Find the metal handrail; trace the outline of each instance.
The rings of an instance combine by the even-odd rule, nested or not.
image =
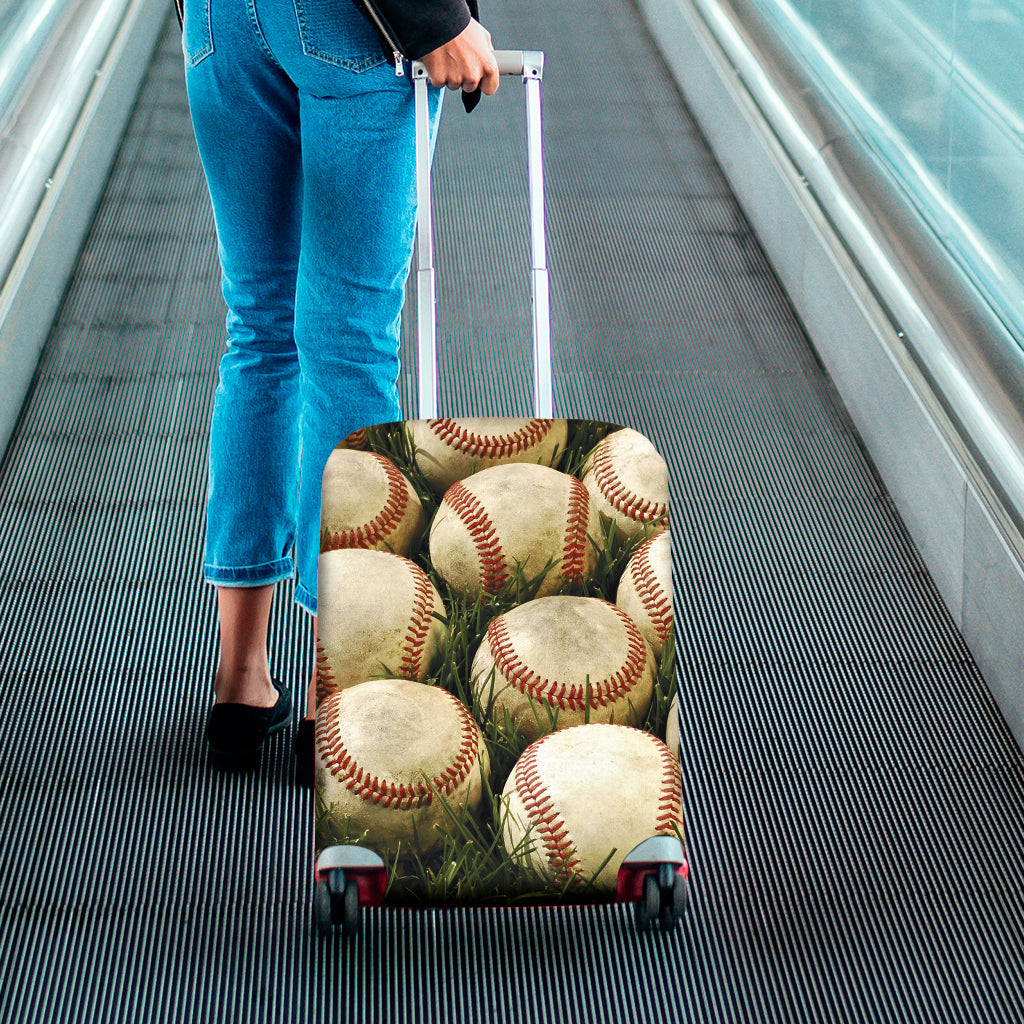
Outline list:
[[[0,98],[10,104],[0,112],[0,251],[0,282],[6,280],[90,92],[131,0],[59,0],[59,4],[27,5],[19,9],[5,39],[7,46],[0,56]],[[24,53],[10,52],[10,46],[26,46]]]
[[[0,124],[7,123],[19,97],[32,79],[44,50],[58,32],[72,5],[68,0],[13,0],[0,14]]]
[[[1024,354],[1016,338],[908,198],[847,116],[818,86],[796,54],[792,54],[750,0],[691,0],[820,206],[896,326],[890,345],[905,350],[922,372],[956,429],[955,447],[971,454],[971,464],[999,503],[1002,514],[1014,524],[1017,544],[1024,558]]]

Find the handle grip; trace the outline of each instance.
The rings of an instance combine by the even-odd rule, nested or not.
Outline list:
[[[517,75],[529,78],[543,79],[543,70],[544,54],[540,51],[506,50],[495,50],[494,54],[498,65],[500,75]]]
[[[511,75],[520,76],[526,79],[534,79],[541,80],[543,76],[544,55],[542,51],[524,50],[495,50],[494,52],[500,75]],[[421,61],[412,61],[412,75],[414,79],[428,77],[426,70]]]

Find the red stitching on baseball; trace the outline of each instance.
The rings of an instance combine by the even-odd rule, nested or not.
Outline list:
[[[387,492],[382,509],[370,522],[351,529],[332,533],[325,531],[321,543],[327,545],[323,550],[333,550],[343,548],[372,548],[389,534],[401,521],[409,505],[409,493],[403,475],[389,459],[377,453],[366,453],[376,459],[385,474]]]
[[[631,518],[649,522],[665,515],[668,511],[667,503],[643,499],[637,494],[629,489],[617,474],[613,465],[610,446],[602,442],[595,451],[593,457],[592,468],[596,482],[601,492],[615,509]]]
[[[423,660],[426,639],[431,625],[435,592],[433,586],[423,570],[415,563],[405,560],[413,579],[414,593],[409,627],[402,650],[401,673],[407,678],[416,680],[424,667]]]
[[[576,477],[568,476],[570,488],[567,513],[567,524],[564,541],[561,573],[563,580],[570,583],[583,580],[588,538],[587,532],[590,496],[586,487]]]
[[[472,542],[476,548],[481,568],[481,581],[484,594],[494,594],[501,590],[508,577],[499,539],[495,528],[482,502],[459,481],[453,484],[446,493],[443,500],[468,529]]]
[[[423,780],[408,784],[374,776],[357,764],[346,746],[341,731],[340,715],[323,715],[324,722],[319,718],[316,733],[316,744],[321,757],[333,777],[361,800],[401,810],[415,809],[432,803],[434,791],[446,797],[454,792],[466,779],[475,767],[479,748],[479,733],[471,714],[454,696],[440,689],[450,701],[458,714],[460,729],[460,747],[452,763],[442,772],[430,780],[430,784]]]
[[[455,420],[448,418],[428,421],[430,428],[442,442],[460,452],[477,457],[494,458],[507,457],[526,450],[541,442],[551,429],[554,421],[546,419],[531,419],[521,428],[510,434],[488,435],[477,434]]]
[[[522,800],[531,824],[539,837],[549,861],[555,869],[556,883],[563,885],[581,872],[581,864],[564,820],[555,813],[553,796],[544,788],[538,765],[539,749],[549,736],[532,744],[519,759],[515,767],[516,789]]]
[[[587,691],[586,685],[571,685],[541,677],[520,658],[509,635],[505,615],[493,619],[486,630],[486,641],[495,660],[497,670],[505,680],[526,696],[539,702],[545,701],[552,706],[569,711],[585,711]],[[610,678],[590,682],[590,708],[597,708],[612,704],[631,693],[647,664],[648,648],[636,625],[622,610],[606,601],[594,598],[603,605],[612,609],[626,630],[628,647],[628,653],[622,667]]]
[[[334,679],[334,674],[331,670],[328,657],[319,639],[316,643],[316,690],[318,698],[326,694],[328,686]]]
[[[681,831],[683,826],[683,814],[681,794],[681,772],[679,762],[665,745],[661,744],[658,749],[662,767],[662,789],[659,801],[656,820],[657,834],[672,834],[674,824],[678,824]]]
[[[645,609],[651,620],[657,635],[662,642],[666,641],[671,632],[673,623],[673,610],[670,597],[662,586],[655,572],[650,559],[652,545],[659,537],[668,536],[660,533],[657,537],[647,540],[637,551],[629,566],[629,576]]]

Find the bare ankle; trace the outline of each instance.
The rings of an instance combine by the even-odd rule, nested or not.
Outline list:
[[[258,668],[228,668],[220,666],[215,676],[214,689],[218,703],[238,703],[266,707],[274,706],[278,698],[278,693],[271,680],[269,669],[265,666]]]

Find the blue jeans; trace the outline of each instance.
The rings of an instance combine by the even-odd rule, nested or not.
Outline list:
[[[414,97],[408,66],[401,78],[371,28],[347,0],[187,0],[183,38],[189,105],[216,221],[227,314],[227,347],[220,364],[211,425],[204,576],[217,586],[257,586],[289,577],[298,568],[297,602],[315,615],[322,473],[332,447],[358,427],[401,419],[397,390],[400,315],[413,244],[415,214]],[[440,113],[440,90],[431,89],[433,125]]]

